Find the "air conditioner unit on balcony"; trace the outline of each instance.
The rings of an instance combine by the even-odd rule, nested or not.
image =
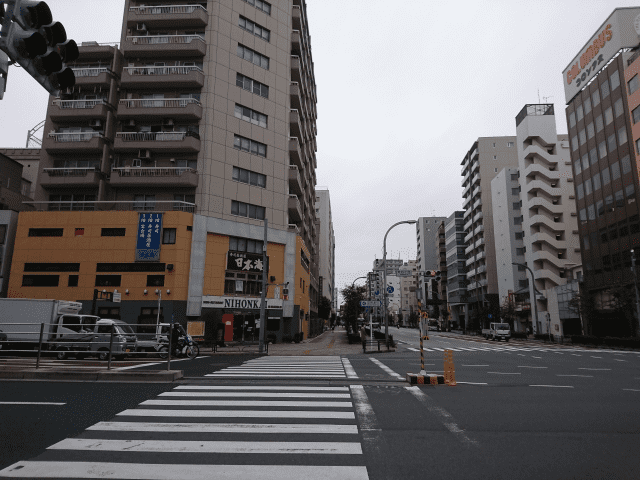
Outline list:
[[[125,122],[125,126],[130,127],[135,127],[136,125],[135,121],[134,119],[130,119]]]
[[[141,159],[150,159],[151,157],[151,151],[148,149],[142,149],[144,150],[139,150],[139,155],[137,156]]]
[[[97,128],[101,128],[103,125],[103,123],[101,119],[91,119],[89,122],[89,126],[92,128],[96,129]]]
[[[147,28],[145,24],[143,23],[137,23],[136,28],[137,31],[147,31]]]
[[[163,119],[163,126],[173,126],[174,124],[174,120],[169,118],[165,119]]]
[[[141,160],[139,159],[133,159],[132,164],[133,167],[141,167]]]

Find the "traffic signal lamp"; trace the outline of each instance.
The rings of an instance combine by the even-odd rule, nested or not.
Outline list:
[[[68,39],[64,26],[59,22],[54,22],[51,11],[46,2],[34,0],[7,0],[8,9],[2,24],[2,32],[0,36],[0,48],[10,57],[12,61],[18,63],[27,71],[50,93],[57,96],[60,90],[75,86],[75,76],[72,70],[66,64],[78,58],[79,53],[76,41]]]
[[[436,271],[432,272],[434,273],[435,280],[439,282],[440,281],[442,277],[441,276],[441,271]]]

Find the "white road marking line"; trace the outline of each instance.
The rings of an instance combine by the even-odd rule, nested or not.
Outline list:
[[[213,470],[216,479],[237,480],[251,478],[258,478],[262,480],[325,480],[329,478],[338,478],[342,480],[369,480],[367,467],[337,466],[259,465],[221,465],[147,464],[92,462],[51,462],[21,461],[1,471],[0,475],[6,475],[12,478],[37,478],[41,477],[71,479],[75,478],[129,480],[174,480],[178,478],[187,478],[191,480],[211,480]]]
[[[455,383],[460,384],[478,385],[488,385],[487,383],[475,382],[464,382],[458,381]]]
[[[532,358],[540,359],[543,357],[532,356]]]
[[[490,365],[460,365],[463,367],[487,367]],[[457,383],[459,383],[458,381]]]
[[[297,433],[338,434],[358,434],[358,425],[304,424],[266,424],[262,423],[254,424],[224,423],[161,423],[139,422],[99,422],[86,430],[140,432],[175,432],[198,433],[282,433],[293,434]]]
[[[474,446],[478,446],[478,442],[469,438],[452,420],[451,414],[441,407],[438,406],[430,397],[420,390],[420,388],[416,386],[405,387],[408,391],[416,397],[420,402],[424,404],[431,413],[437,416],[447,429],[459,439],[463,444]]]
[[[233,374],[215,373],[213,374],[206,374],[205,377],[229,377],[242,378],[246,377],[257,378],[346,378],[346,375],[330,375],[294,374],[237,374]]]
[[[576,356],[580,357],[583,355],[575,354],[571,354],[572,356]]]
[[[553,385],[528,385],[531,387],[542,387],[559,388],[573,388],[575,387],[571,386]]]
[[[518,354],[519,356],[523,356],[523,357],[526,355],[522,354]]]
[[[640,392],[640,390],[636,389],[623,389],[623,391],[631,391]]]
[[[132,369],[149,366],[158,365],[162,364],[162,362],[157,362],[153,363],[148,363],[131,366],[123,367],[116,368],[116,370],[125,370]],[[176,361],[172,359],[172,363],[174,361]]]
[[[589,378],[593,378],[593,376],[591,375],[586,375],[568,374],[556,374],[556,376],[563,377],[574,377]]]
[[[405,379],[394,371],[378,360],[374,358],[370,358],[370,360],[381,368],[387,373],[391,376],[396,376],[394,377],[401,379]]]
[[[539,366],[518,366],[518,368],[524,368],[541,369],[546,369],[549,367]]]
[[[603,357],[594,356],[591,356],[591,358],[595,358],[600,359]]]
[[[616,361],[626,362],[626,360],[620,359],[613,359]]]
[[[368,454],[374,454],[378,453],[382,456],[387,450],[387,445],[382,433],[382,429],[379,427],[376,415],[368,399],[368,397],[362,385],[351,385],[350,387],[356,412],[357,412],[359,426],[362,436],[362,442]]]
[[[609,371],[612,369],[608,368],[593,368],[579,367],[578,369],[582,370],[599,371]]]
[[[275,411],[241,410],[183,410],[161,409],[130,409],[116,414],[122,416],[149,417],[182,417],[205,418],[305,418],[338,419],[355,419],[355,412],[325,411],[289,411],[279,410]]]
[[[194,406],[211,406],[215,407],[219,406],[240,407],[308,407],[341,408],[352,407],[352,403],[337,401],[333,402],[329,401],[275,401],[223,400],[146,400],[139,405],[157,405]]]
[[[353,367],[350,362],[347,358],[343,358],[342,361],[345,373],[346,373],[347,378],[359,378]]]
[[[52,402],[8,402],[0,401],[0,405],[46,405],[61,406],[66,405],[66,403]]]
[[[517,372],[513,373],[509,372],[488,372],[486,373],[493,374],[511,375],[520,375],[521,373],[522,372]]]
[[[407,349],[415,352],[419,352],[420,350],[415,348],[407,347]]]
[[[174,390],[249,390],[260,390],[258,391],[267,390],[313,391],[349,391],[348,387],[325,387],[303,386],[212,386],[186,385],[176,386]]]
[[[158,394],[161,398],[169,396],[178,397],[240,397],[263,398],[350,398],[350,393],[318,393],[314,392],[310,393],[304,392],[257,392],[253,391],[249,392],[209,392],[197,391],[193,392],[185,391],[170,391]]]

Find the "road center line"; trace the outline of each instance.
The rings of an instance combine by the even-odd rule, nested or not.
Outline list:
[[[419,387],[414,386],[412,387],[405,387],[408,391],[416,397],[419,401],[425,405],[428,410],[440,419],[444,426],[464,444],[471,446],[478,446],[478,442],[469,438],[452,420],[451,414],[441,407],[438,406],[428,395],[421,391]]]
[[[525,368],[542,369],[546,369],[549,367],[541,366],[518,366],[518,368]]]
[[[511,375],[519,375],[522,373],[518,372],[513,373],[509,372],[488,372],[486,373],[493,374]]]
[[[575,387],[571,386],[553,385],[528,385],[531,387],[541,387],[558,388],[573,388]]]
[[[593,368],[579,367],[578,369],[582,370],[597,371],[609,371],[612,369],[608,368]]]

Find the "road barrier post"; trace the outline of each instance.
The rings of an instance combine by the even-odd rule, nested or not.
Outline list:
[[[455,375],[455,369],[453,359],[453,351],[445,348],[444,353],[444,381],[446,385],[452,386],[456,386]]]
[[[115,327],[115,326],[112,322],[111,326],[110,337],[109,349],[108,358],[108,370],[112,369],[111,368],[112,353],[113,339],[113,335]]]
[[[171,358],[172,350],[172,346],[173,328],[175,328],[173,322],[170,325],[170,327],[168,335],[168,348],[167,367],[167,371],[170,371]]]
[[[39,338],[39,345],[38,349],[36,365],[36,369],[40,368],[39,367],[40,358],[41,354],[43,337],[44,327],[44,323],[41,323],[40,333]]]

